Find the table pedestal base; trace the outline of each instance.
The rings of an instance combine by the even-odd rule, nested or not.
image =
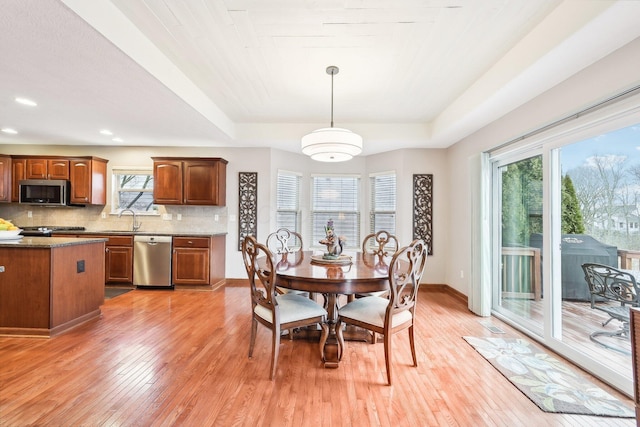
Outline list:
[[[325,368],[338,368],[341,349],[335,333],[335,324],[328,324],[329,330],[329,335],[321,351],[321,355]],[[372,339],[370,332],[362,328],[348,325],[343,332],[345,341],[355,341],[368,342]],[[294,330],[291,339],[301,339],[315,342],[319,342],[322,334],[322,330],[312,327],[307,327]]]

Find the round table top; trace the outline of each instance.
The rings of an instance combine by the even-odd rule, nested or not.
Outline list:
[[[336,265],[330,261],[321,260],[322,251],[301,251],[285,254],[274,254],[276,271],[276,286],[313,292],[347,294],[383,291],[388,289],[388,265],[391,258],[380,258],[371,254],[364,254],[360,252],[346,252],[342,254],[351,258],[351,263],[342,262],[338,261]]]

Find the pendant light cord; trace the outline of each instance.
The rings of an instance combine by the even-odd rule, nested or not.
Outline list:
[[[338,73],[339,72],[339,68],[335,66],[328,66],[326,69],[326,73],[331,75],[331,128],[333,128],[334,124],[333,118],[334,102],[334,75]]]
[[[332,72],[331,75],[331,128],[335,127],[334,126],[333,116],[334,102],[333,98],[334,86],[334,74],[336,74]]]

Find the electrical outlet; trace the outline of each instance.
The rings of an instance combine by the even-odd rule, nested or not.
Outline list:
[[[102,212],[101,214],[101,218],[104,219],[106,219],[106,212]]]
[[[172,220],[172,214],[170,213],[166,213],[162,215],[163,220]]]
[[[219,216],[220,215],[216,214],[214,216],[214,221],[217,222],[219,221]]]
[[[176,219],[179,221],[183,220],[182,219],[182,214],[178,213],[176,216]]]
[[[464,279],[464,270],[460,270],[460,278],[463,279]]]
[[[33,217],[32,212],[33,211],[28,211],[27,214],[28,218],[32,218]]]
[[[81,260],[77,261],[77,273],[81,273],[85,271],[85,260]]]

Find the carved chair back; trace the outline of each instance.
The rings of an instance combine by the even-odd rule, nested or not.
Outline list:
[[[275,277],[274,258],[272,253],[265,245],[261,244],[252,236],[246,236],[243,241],[242,248],[243,258],[249,281],[252,301],[252,309],[255,309],[256,305],[261,305],[269,310],[273,311],[277,305],[275,294]],[[258,264],[258,258],[266,257],[266,263],[264,268],[260,268]]]
[[[410,310],[415,316],[415,307],[421,278],[425,268],[427,256],[427,248],[424,242],[420,239],[416,239],[409,245],[397,251],[392,258],[389,269],[389,283],[390,287],[389,300],[385,321],[387,323],[391,322],[393,315],[401,311]],[[391,325],[386,325],[387,329]]]
[[[286,228],[281,228],[267,236],[266,245],[269,250],[276,254],[280,254],[296,252],[302,250],[303,243],[301,234]]]
[[[399,249],[399,245],[398,240],[395,235],[390,234],[388,231],[381,230],[376,233],[373,233],[366,236],[363,241],[362,248],[363,253],[372,253],[381,257],[391,256],[395,251]]]

